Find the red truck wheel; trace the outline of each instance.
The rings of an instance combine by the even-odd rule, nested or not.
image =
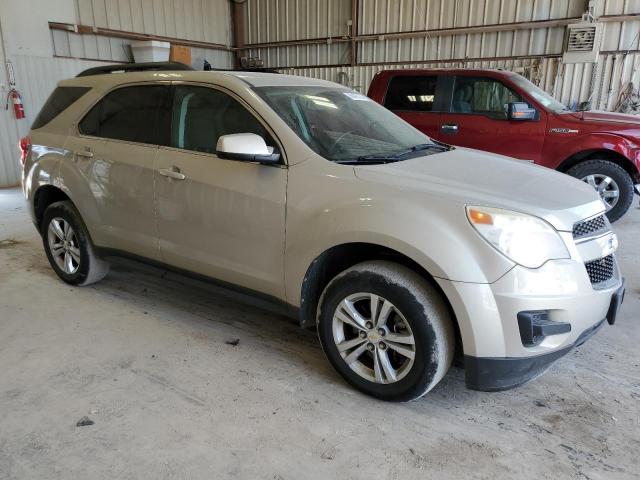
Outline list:
[[[602,199],[607,206],[607,216],[612,223],[622,217],[630,207],[633,200],[634,190],[633,181],[631,177],[622,167],[615,163],[608,160],[600,159],[592,159],[580,163],[571,168],[566,173],[589,184],[598,191]]]

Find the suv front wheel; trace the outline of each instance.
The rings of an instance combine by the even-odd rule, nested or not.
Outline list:
[[[73,285],[87,285],[101,280],[109,272],[109,264],[97,256],[86,229],[80,215],[72,203],[68,201],[54,202],[45,210],[42,223],[42,234],[45,251],[49,261],[56,274],[64,281]]]
[[[439,292],[417,273],[404,266],[384,261],[372,261],[359,264],[341,273],[329,283],[321,297],[317,321],[319,338],[327,358],[338,372],[351,384],[365,393],[384,400],[407,401],[420,397],[433,388],[445,375],[451,364],[454,351],[454,331],[448,310]]]
[[[633,180],[627,171],[617,164],[608,160],[600,159],[592,159],[580,163],[571,168],[566,173],[589,184],[597,191],[607,208],[606,215],[612,223],[623,216],[631,206],[633,200],[634,190]]]

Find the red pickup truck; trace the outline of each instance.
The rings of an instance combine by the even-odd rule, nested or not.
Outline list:
[[[618,219],[631,207],[634,191],[640,195],[640,118],[630,115],[596,111],[573,112],[524,77],[510,71],[482,69],[438,69],[416,70],[384,70],[377,74],[370,85],[368,96],[434,139],[449,144],[483,150],[518,158],[561,171],[591,184],[600,194],[607,207],[607,215],[612,222]]]

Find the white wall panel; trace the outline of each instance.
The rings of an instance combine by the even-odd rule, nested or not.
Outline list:
[[[360,0],[360,34],[383,34],[392,32],[418,30],[433,30],[553,19],[581,16],[584,4],[583,0],[460,0],[456,1],[442,0],[400,0],[396,3],[379,0]],[[443,36],[433,35],[420,38],[369,41],[360,43],[360,62],[367,63],[376,62],[460,59],[465,58],[484,58],[561,53],[564,35],[564,27],[547,28]]]
[[[6,85],[5,58],[12,61],[16,73],[17,87],[23,95],[27,119],[14,120],[12,110],[0,109],[0,186],[16,184],[19,180],[18,150],[16,146],[19,138],[27,133],[33,119],[58,81],[75,75],[82,69],[101,64],[100,62],[56,57],[50,55],[109,61],[128,61],[128,40],[91,35],[80,35],[48,28],[48,22],[74,23],[227,45],[231,44],[231,24],[229,0],[0,0],[0,19],[5,44],[0,46],[0,84],[5,86],[0,92],[1,97],[6,99]],[[192,47],[192,66],[201,69],[205,58],[215,67],[228,68],[233,67],[233,53],[224,51]]]
[[[76,7],[79,24],[113,29],[228,45],[231,43],[231,26],[229,0],[74,0]],[[109,61],[126,62],[131,60],[130,44],[132,40],[93,35],[81,35],[63,31],[53,30],[52,34],[54,55]],[[212,49],[192,48],[192,67],[201,69],[205,58],[216,68],[230,68],[235,61],[232,53]]]
[[[79,17],[78,21],[82,24],[113,29],[181,38],[221,44],[231,44],[230,6],[228,0],[75,0]]]
[[[13,55],[11,59],[13,64],[17,84],[22,95],[26,118],[21,120],[15,120],[13,116],[13,110],[6,111],[2,109],[0,113],[0,153],[1,157],[0,166],[0,187],[14,185],[18,183],[20,179],[19,152],[17,146],[19,139],[28,133],[30,126],[44,103],[60,79],[72,77],[84,69],[105,64],[101,62],[93,62],[74,59]],[[1,78],[0,82],[6,82],[5,78]]]
[[[20,177],[19,154],[16,146],[20,137],[20,123],[25,121],[16,121],[13,116],[13,109],[5,110],[3,104],[0,110],[0,188],[17,184]],[[6,86],[8,83],[6,72],[3,67],[0,71],[0,84],[4,87],[0,89],[0,96],[4,101],[8,92]],[[0,41],[0,64],[5,65],[5,58],[4,45]]]

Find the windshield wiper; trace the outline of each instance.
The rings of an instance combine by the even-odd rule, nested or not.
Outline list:
[[[355,161],[359,162],[375,160],[376,161],[397,161],[402,159],[407,156],[416,152],[428,150],[432,150],[436,153],[448,151],[450,147],[434,143],[425,143],[416,145],[408,149],[389,155],[366,155],[358,157]]]

